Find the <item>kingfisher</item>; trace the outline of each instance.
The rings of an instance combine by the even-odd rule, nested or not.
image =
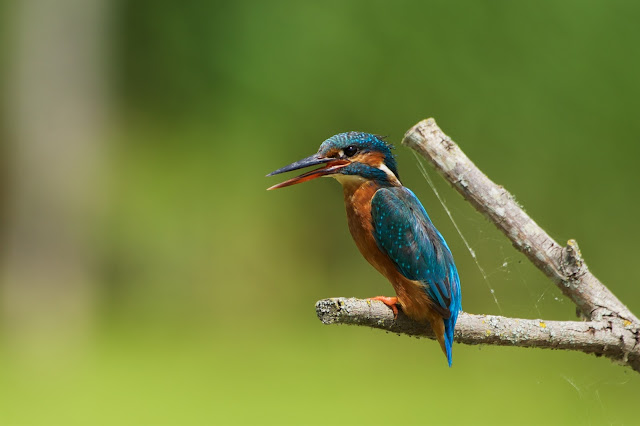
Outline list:
[[[342,184],[349,229],[360,252],[371,265],[390,281],[396,293],[394,297],[378,296],[370,299],[380,301],[391,308],[397,318],[398,305],[408,317],[418,322],[430,324],[451,368],[452,361],[452,347],[456,321],[461,308],[461,294],[459,276],[451,251],[441,234],[432,223],[424,207],[412,191],[402,185],[398,174],[396,160],[392,152],[393,146],[384,141],[382,137],[363,132],[347,132],[333,136],[322,143],[317,153],[274,171],[269,176],[318,165],[320,167],[268,188],[270,190],[305,182],[320,177],[332,177]]]

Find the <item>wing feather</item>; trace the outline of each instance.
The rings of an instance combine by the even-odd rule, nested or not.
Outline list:
[[[445,319],[450,317],[454,310],[457,317],[460,303],[459,279],[452,255],[444,239],[432,223],[426,211],[418,199],[407,187],[393,187],[379,189],[372,199],[372,217],[374,232],[374,237],[379,248],[388,255],[400,272],[409,279],[423,283],[425,291],[434,302]]]

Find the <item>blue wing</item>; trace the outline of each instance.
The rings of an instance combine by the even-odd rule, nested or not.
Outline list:
[[[399,271],[408,279],[423,282],[425,291],[443,317],[445,325],[445,344],[449,362],[451,366],[451,348],[453,341],[453,331],[461,306],[460,283],[453,257],[444,239],[432,223],[425,209],[412,191],[404,187],[393,187],[378,189],[371,201],[371,212],[375,239],[378,246],[392,260]]]

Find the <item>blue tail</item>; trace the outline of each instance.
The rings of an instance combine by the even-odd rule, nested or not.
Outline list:
[[[452,347],[454,339],[454,331],[458,315],[461,310],[461,295],[459,277],[455,265],[451,265],[450,270],[451,294],[452,295],[451,302],[449,306],[449,310],[451,314],[449,318],[444,320],[445,331],[444,335],[446,354],[449,366],[450,368],[452,364]]]
[[[453,366],[452,365],[452,348],[454,337],[454,331],[457,318],[458,314],[458,310],[452,312],[450,318],[444,320],[445,331],[444,335],[446,354],[448,362],[449,367]]]

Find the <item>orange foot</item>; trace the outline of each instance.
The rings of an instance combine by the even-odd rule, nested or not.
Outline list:
[[[383,303],[391,308],[394,314],[394,319],[397,319],[398,311],[397,305],[398,303],[398,298],[396,297],[376,296],[378,297],[369,298],[369,300],[377,300],[383,302]]]

